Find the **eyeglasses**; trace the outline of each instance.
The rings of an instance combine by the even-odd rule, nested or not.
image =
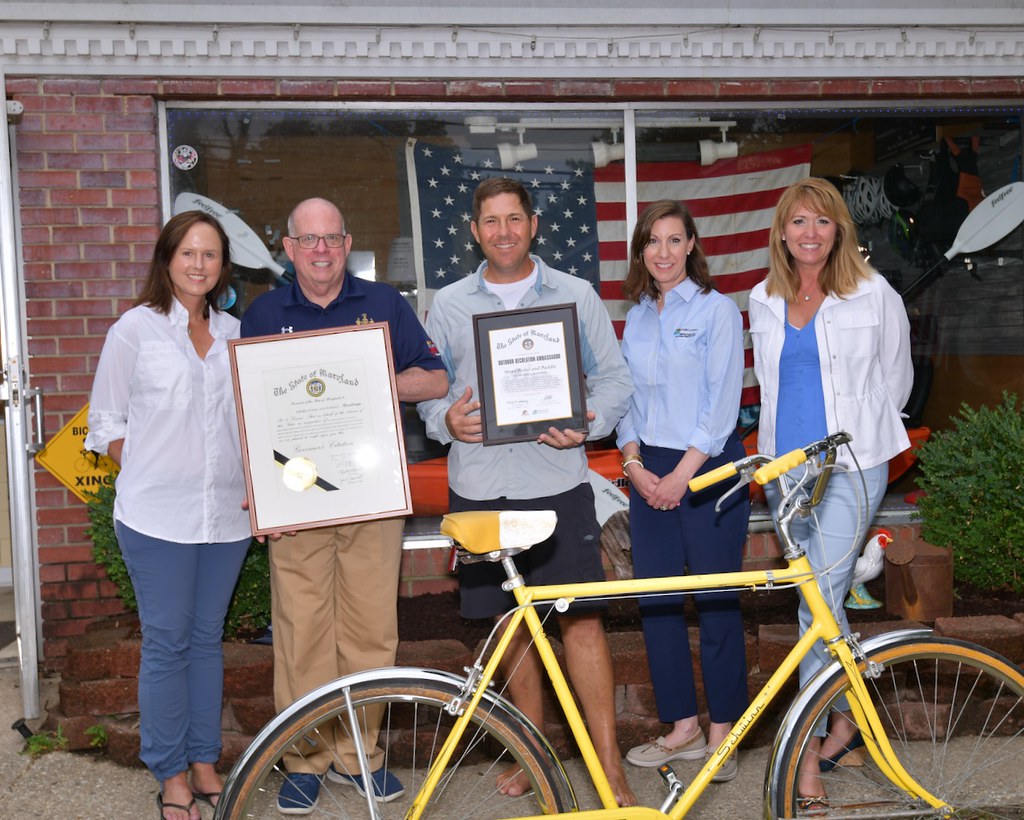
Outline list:
[[[306,234],[295,237],[287,237],[297,243],[300,248],[305,249],[313,249],[317,247],[322,239],[328,248],[334,248],[341,247],[347,234],[343,233],[334,233],[324,235]]]

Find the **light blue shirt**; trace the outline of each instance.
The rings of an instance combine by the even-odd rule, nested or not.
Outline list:
[[[442,443],[451,442],[447,465],[449,485],[458,495],[472,500],[541,498],[569,491],[587,480],[588,465],[584,447],[557,449],[531,441],[490,446],[453,440],[443,418],[449,407],[461,396],[467,386],[473,388],[473,401],[479,398],[476,350],[473,331],[473,315],[505,310],[501,297],[489,290],[482,276],[488,264],[484,261],[475,273],[441,289],[435,296],[426,320],[427,333],[439,349],[450,379],[449,395],[442,399],[421,402],[417,406],[428,436]],[[520,300],[519,309],[574,303],[577,309],[582,367],[586,380],[586,406],[597,415],[589,426],[589,439],[598,439],[610,434],[626,409],[632,385],[607,311],[590,282],[548,267],[538,256],[530,255],[538,274],[536,283]]]
[[[817,338],[813,320],[800,330],[788,323],[788,311],[785,326],[785,338],[779,363],[778,419],[776,427],[776,455],[782,455],[828,435]]]
[[[679,450],[695,447],[711,457],[719,455],[736,426],[742,387],[744,360],[741,313],[733,301],[715,290],[705,295],[689,277],[666,294],[664,307],[659,314],[656,303],[646,296],[628,312],[622,346],[635,386],[629,410],[617,427],[617,439],[620,449],[630,441]]]

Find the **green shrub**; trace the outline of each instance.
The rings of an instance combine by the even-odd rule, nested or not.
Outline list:
[[[267,546],[253,539],[242,567],[226,617],[225,633],[228,637],[249,636],[262,632],[271,621],[271,606],[269,580],[269,558]]]
[[[232,638],[253,635],[263,630],[270,621],[269,559],[266,546],[253,539],[245,559],[229,608],[225,625],[225,637]],[[93,558],[105,571],[108,577],[117,587],[120,598],[128,611],[137,611],[137,603],[131,581],[116,539],[113,520],[115,489],[112,485],[102,485],[90,498],[86,505],[91,526],[85,532],[93,543]]]
[[[91,523],[85,534],[93,541],[93,560],[105,570],[108,578],[117,587],[119,596],[126,608],[133,612],[137,611],[137,604],[132,583],[122,557],[115,535],[113,513],[115,491],[112,480],[109,484],[101,485],[95,493],[89,493],[90,499],[87,503],[87,512]]]
[[[964,403],[951,428],[936,432],[917,453],[922,474],[917,483],[926,494],[918,501],[924,539],[936,545],[952,547],[955,577],[985,589],[1009,588],[1024,595],[1024,414],[1017,406],[1017,396],[1004,392],[1002,403],[995,407],[974,410]]]

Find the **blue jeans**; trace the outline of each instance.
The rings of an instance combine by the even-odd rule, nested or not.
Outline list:
[[[223,626],[229,602],[251,539],[221,544],[182,544],[145,536],[115,521],[115,533],[136,594],[142,630],[141,664],[139,672],[140,758],[159,782],[187,770],[191,763],[216,763],[221,751],[221,720],[223,681]]]
[[[794,520],[791,531],[795,541],[806,550],[809,561],[816,572],[829,571],[818,576],[819,587],[842,630],[850,629],[843,603],[850,589],[856,560],[860,555],[867,530],[874,518],[885,492],[888,478],[888,462],[862,471],[842,472],[838,470],[833,474],[823,499],[808,518]],[[805,685],[819,669],[832,660],[823,642],[817,641],[800,665],[800,685]],[[766,497],[774,520],[781,497],[777,481],[765,486]],[[801,596],[798,614],[801,635],[809,628],[812,620],[809,609]],[[863,481],[866,486],[867,499],[863,499],[864,491]],[[788,481],[784,475],[779,481]]]

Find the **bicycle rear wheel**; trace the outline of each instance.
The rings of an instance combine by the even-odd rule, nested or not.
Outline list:
[[[380,715],[379,747],[385,750],[384,767],[402,782],[406,793],[392,802],[376,804],[380,818],[404,817],[455,720],[444,708],[460,693],[459,678],[432,670],[375,670],[343,678],[309,695],[270,723],[239,760],[226,782],[217,814],[218,818],[280,818],[276,797],[284,776],[283,755],[334,745],[325,741],[332,735],[352,737],[353,725],[363,727],[376,715]],[[490,696],[484,698],[423,814],[433,818],[503,818],[571,810],[576,800],[556,756],[528,722],[509,702]],[[323,779],[318,803],[310,816],[318,818],[368,818],[367,800],[353,788]],[[512,770],[524,773],[531,791],[513,799],[497,792],[496,778]],[[334,753],[333,767],[349,775],[339,757]]]
[[[1024,818],[1024,778],[1020,777],[1019,762],[1024,754],[1024,675],[1019,668],[983,647],[952,640],[914,637],[867,652],[869,660],[883,667],[880,677],[864,679],[886,734],[902,764],[915,780],[954,809],[953,818]],[[793,729],[770,764],[766,796],[770,816],[785,818],[812,816],[812,812],[801,812],[797,800],[798,773],[806,755],[816,754],[807,748],[815,728],[832,716],[833,726],[850,712],[834,712],[837,701],[849,692],[849,682],[841,670],[836,671],[792,721]],[[868,755],[862,763],[850,758],[821,775],[831,808],[824,816],[863,818],[926,817],[945,816],[914,800],[884,776]]]

